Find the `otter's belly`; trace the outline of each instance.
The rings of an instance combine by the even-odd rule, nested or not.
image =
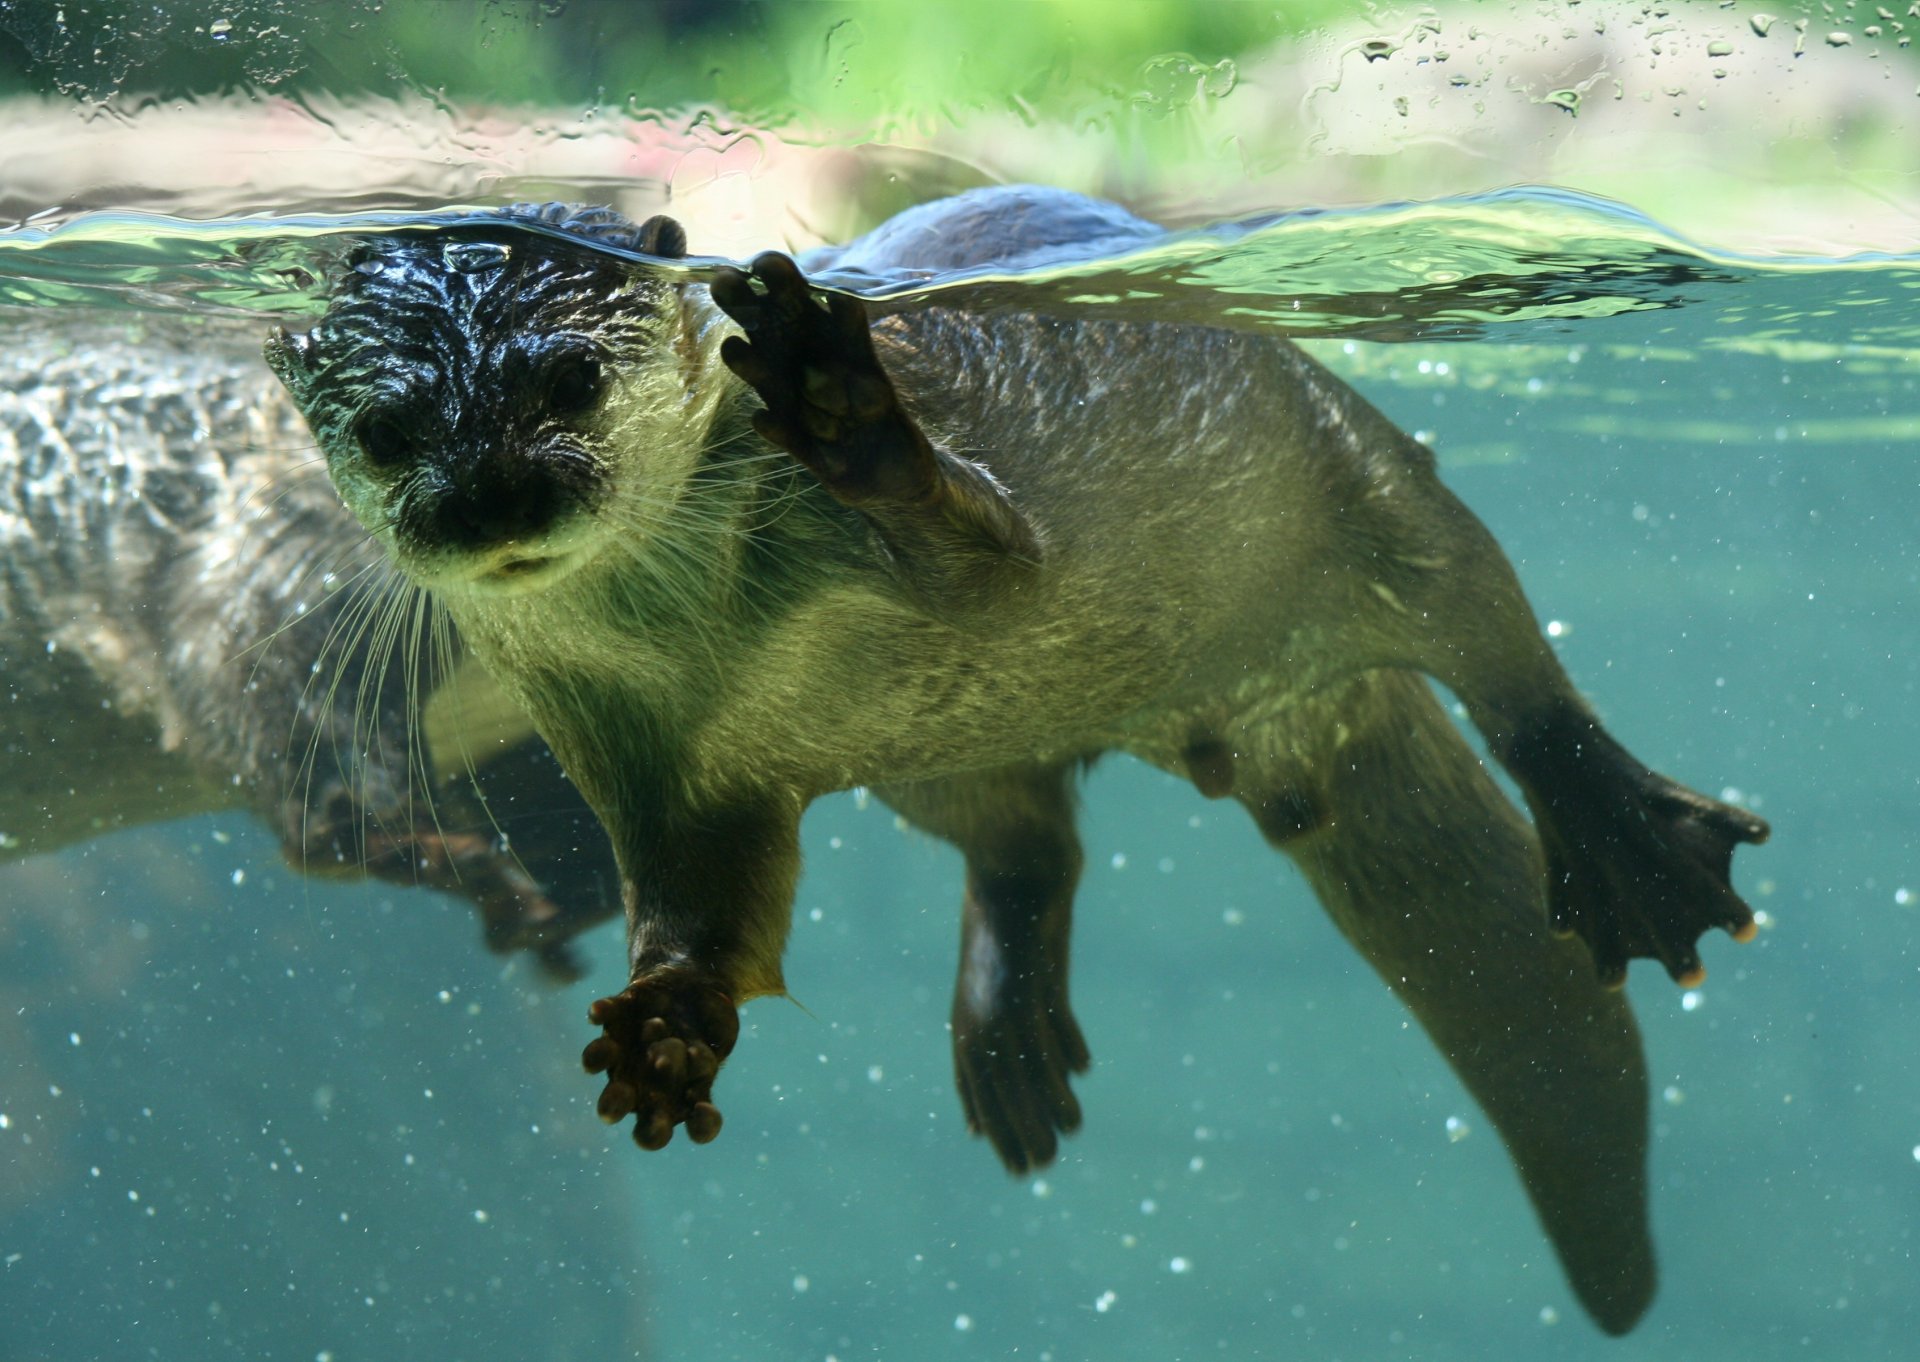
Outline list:
[[[1065,592],[1046,609],[963,627],[933,621],[863,590],[825,593],[781,622],[731,674],[714,678],[720,701],[701,719],[694,747],[697,784],[725,787],[746,774],[812,794],[857,785],[929,779],[962,771],[1087,755],[1161,731],[1177,715],[1231,688],[1224,674],[1243,665],[1196,624],[1216,625],[1176,611],[1108,611],[1083,595]],[[1274,654],[1270,639],[1259,654]]]

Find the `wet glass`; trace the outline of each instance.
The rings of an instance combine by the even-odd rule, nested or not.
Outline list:
[[[1920,433],[1919,9],[1905,5],[1454,4],[1428,7],[738,6],[187,4],[0,4],[0,434],[13,536],[100,561],[142,627],[115,634],[69,602],[5,595],[7,703],[34,708],[0,770],[0,933],[0,1355],[347,1359],[404,1355],[1034,1358],[1906,1357],[1917,1318],[1912,1234],[1920,1213],[1916,814],[1913,448]],[[1121,201],[1167,234],[941,276],[824,272],[880,312],[930,305],[1203,324],[1292,337],[1438,454],[1445,480],[1496,533],[1573,679],[1641,758],[1771,821],[1773,840],[1734,858],[1758,940],[1705,939],[1706,982],[1684,990],[1642,961],[1627,985],[1648,1052],[1659,1298],[1626,1345],[1582,1317],[1494,1132],[1429,1042],[1242,814],[1151,768],[1111,758],[1085,780],[1074,1002],[1095,1058],[1078,1088],[1087,1125],[1038,1176],[1010,1179],[960,1119],[946,1034],[960,862],[857,791],[811,809],[783,1000],[753,1002],[726,1071],[722,1138],[647,1155],[598,1123],[576,1061],[587,1003],[625,983],[618,925],[580,935],[571,961],[488,953],[468,902],[332,865],[290,866],[256,789],[171,760],[200,740],[191,708],[122,729],[141,689],[88,691],[63,659],[163,657],[186,623],[140,605],[151,562],[75,508],[111,503],[118,474],[73,485],[62,460],[147,429],[216,461],[224,438],[284,444],[288,467],[262,499],[325,491],[300,431],[246,421],[276,387],[257,355],[274,326],[307,324],[366,233],[438,229],[507,203],[565,199],[683,220],[697,280],[717,261],[848,240],[911,204],[993,182],[1045,183]],[[281,618],[235,622],[225,665],[247,669],[308,606],[354,585],[349,568],[290,589]],[[431,627],[395,610],[358,646],[431,649]],[[197,534],[148,486],[162,533]]]

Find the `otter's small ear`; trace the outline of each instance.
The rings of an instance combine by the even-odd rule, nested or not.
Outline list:
[[[312,337],[304,333],[289,333],[285,328],[276,328],[266,339],[263,349],[266,363],[281,382],[297,395],[304,391],[312,355]]]
[[[640,227],[637,238],[637,248],[640,252],[664,258],[684,258],[687,250],[687,240],[684,228],[675,220],[664,215],[656,215],[646,220]]]

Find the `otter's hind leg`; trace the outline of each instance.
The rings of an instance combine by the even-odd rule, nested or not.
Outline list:
[[[1602,981],[1618,987],[1631,957],[1657,958],[1676,981],[1691,987],[1704,976],[1696,939],[1715,926],[1746,942],[1754,933],[1753,914],[1728,881],[1734,846],[1766,840],[1768,824],[1743,809],[1701,795],[1649,769],[1612,737],[1575,689],[1544,639],[1505,555],[1470,511],[1429,475],[1415,496],[1376,497],[1363,549],[1366,626],[1378,639],[1372,655],[1425,670],[1452,688],[1527,800],[1545,853],[1547,900],[1552,927],[1585,940]]]
[[[1285,755],[1239,752],[1232,788],[1271,840],[1299,864],[1337,926],[1414,1014],[1501,1134],[1579,1300],[1602,1327],[1615,1335],[1631,1329],[1655,1293],[1655,1266],[1646,1213],[1647,1085],[1639,1037],[1624,996],[1601,986],[1577,943],[1550,935],[1538,912],[1540,855],[1529,829],[1448,720],[1425,681],[1407,672],[1380,671],[1349,682],[1311,732],[1321,750],[1274,746]],[[1256,731],[1236,744],[1257,749],[1262,735]]]
[[[1068,1004],[1068,972],[1072,901],[1083,858],[1073,820],[1072,765],[1006,769],[886,788],[877,793],[911,823],[958,846],[967,860],[960,963],[952,1010],[956,1080],[969,1128],[987,1137],[1010,1172],[1024,1173],[1050,1163],[1057,1150],[1057,1134],[1075,1131],[1082,1117],[1069,1077],[1088,1068],[1089,1052]]]

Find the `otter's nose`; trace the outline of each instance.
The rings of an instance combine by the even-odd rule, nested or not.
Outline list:
[[[549,531],[561,514],[566,497],[555,479],[538,465],[524,464],[479,470],[448,485],[432,505],[426,537],[443,548],[485,549],[507,541],[530,539]]]

